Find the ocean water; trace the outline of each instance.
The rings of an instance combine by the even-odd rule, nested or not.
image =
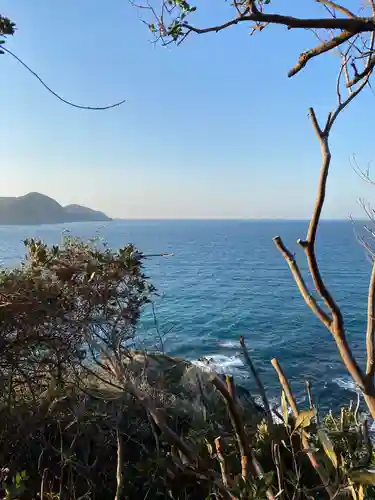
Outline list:
[[[138,337],[141,343],[160,347],[160,335],[166,352],[196,361],[203,356],[211,359],[217,370],[233,374],[240,383],[253,389],[253,383],[241,359],[238,341],[240,335],[244,335],[252,357],[261,375],[271,400],[277,405],[281,390],[269,360],[277,357],[289,379],[301,406],[305,402],[304,381],[310,379],[314,398],[323,407],[339,405],[357,397],[356,387],[346,373],[330,335],[306,306],[299,294],[286,264],[271,239],[278,234],[296,255],[308,283],[310,282],[303,253],[295,241],[306,234],[307,222],[298,221],[116,221],[109,223],[89,223],[60,226],[0,227],[0,265],[15,266],[25,253],[22,241],[27,237],[39,237],[49,243],[59,243],[64,228],[85,239],[98,235],[102,237],[114,248],[132,242],[145,253],[173,252],[173,257],[148,259],[145,269],[159,292],[155,300],[155,313],[158,329],[151,311],[146,309]],[[370,264],[363,249],[356,240],[352,223],[348,221],[325,221],[321,224],[317,245],[317,252],[323,276],[329,288],[342,309],[349,341],[360,362],[364,365],[364,355],[366,320],[366,303]]]

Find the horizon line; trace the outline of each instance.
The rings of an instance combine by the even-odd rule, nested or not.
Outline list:
[[[196,222],[203,221],[221,221],[254,222],[309,222],[312,218],[262,218],[240,217],[165,217],[128,217],[112,217],[112,221],[192,221]],[[369,219],[353,218],[348,217],[344,218],[333,217],[331,218],[326,217],[319,220],[322,221],[330,222],[328,221],[345,222],[369,222]]]

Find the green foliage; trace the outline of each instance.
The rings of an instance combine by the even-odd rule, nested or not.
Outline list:
[[[339,416],[329,415],[319,420],[315,407],[300,411],[296,418],[289,414],[286,396],[283,390],[281,398],[282,420],[276,424],[264,419],[264,413],[234,390],[229,394],[225,389],[230,379],[212,384],[212,376],[206,374],[206,386],[195,393],[181,380],[188,364],[163,355],[149,354],[147,360],[148,370],[132,371],[124,360],[131,356],[128,346],[135,333],[142,309],[149,302],[154,290],[144,274],[140,258],[132,244],[115,251],[96,239],[86,243],[68,236],[58,245],[49,246],[35,239],[25,240],[27,255],[20,267],[0,271],[0,444],[0,498],[30,500],[37,497],[43,484],[45,498],[115,498],[119,435],[124,446],[123,481],[124,498],[221,499],[243,500],[328,498],[327,485],[335,491],[335,498],[351,497],[356,500],[373,498],[374,475],[372,470],[374,458],[366,424],[359,416],[358,407],[343,408]],[[184,454],[181,442],[190,448],[194,461]],[[154,407],[163,412],[165,420],[150,411]],[[114,359],[118,371],[112,372],[108,367]],[[317,470],[325,475],[327,482],[323,481]],[[311,457],[319,467],[312,467]],[[137,390],[128,390],[128,383]]]
[[[42,242],[33,239],[25,241],[27,252],[24,262],[16,269],[4,269],[0,271],[0,320],[2,327],[0,333],[0,387],[4,394],[11,380],[21,390],[24,398],[27,392],[32,399],[48,388],[52,380],[59,384],[63,380],[71,379],[75,374],[79,374],[87,365],[99,360],[100,354],[105,347],[120,356],[126,351],[128,342],[133,338],[142,309],[149,301],[154,290],[143,273],[141,262],[133,257],[135,248],[130,244],[114,252],[94,240],[88,243],[66,236],[59,246],[48,246]],[[18,390],[10,397],[17,398]]]
[[[334,447],[331,441],[325,431],[321,429],[319,429],[317,435],[320,442],[323,447],[324,451],[327,456],[331,461],[335,469],[339,468],[338,467],[338,463],[337,456],[334,450]]]
[[[13,35],[15,31],[15,23],[14,23],[8,18],[0,14],[0,40],[0,46],[4,44],[5,42],[4,38],[1,38],[1,37],[5,37],[11,35]],[[1,50],[1,47],[0,49],[0,54],[4,54],[4,51]]]
[[[178,42],[189,32],[189,23],[191,15],[197,11],[197,7],[185,0],[164,0],[162,3],[162,12],[159,17],[156,9],[151,7],[150,3],[144,3],[143,8],[150,10],[156,21],[148,24],[150,31],[158,37],[162,38],[167,43],[171,41]],[[238,1],[236,4],[236,13],[242,12],[244,15],[248,12],[249,2],[245,1]],[[257,0],[255,3],[260,10],[266,5],[270,4],[272,0]]]

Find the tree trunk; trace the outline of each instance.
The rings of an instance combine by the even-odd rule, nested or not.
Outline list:
[[[375,395],[364,394],[364,398],[370,413],[373,419],[374,418],[375,420]]]

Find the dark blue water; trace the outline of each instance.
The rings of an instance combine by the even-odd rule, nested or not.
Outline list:
[[[165,334],[164,347],[167,352],[194,360],[204,356],[212,358],[218,369],[229,371],[245,383],[252,384],[239,356],[238,337],[245,334],[252,356],[262,376],[267,389],[276,404],[280,390],[269,360],[277,356],[301,402],[304,398],[304,380],[310,379],[314,395],[323,405],[344,403],[350,398],[356,399],[356,388],[346,373],[329,334],[306,306],[299,294],[286,264],[271,240],[276,235],[281,235],[284,241],[297,256],[309,283],[304,255],[295,242],[306,233],[307,222],[207,221],[121,221],[103,224],[73,224],[69,226],[71,232],[86,239],[99,234],[114,248],[130,242],[135,243],[143,252],[173,252],[175,256],[168,258],[155,258],[147,262],[147,271],[159,292],[155,307],[160,332]],[[369,278],[370,266],[363,249],[357,242],[350,222],[326,222],[322,223],[318,240],[318,255],[324,279],[343,311],[348,337],[354,352],[364,364],[364,334],[366,327],[366,297]],[[61,239],[62,226],[41,226],[37,227],[0,227],[0,262],[6,266],[17,264],[25,252],[21,240],[35,235],[50,243],[56,243]],[[151,311],[146,312],[139,336],[143,342],[159,344]]]

